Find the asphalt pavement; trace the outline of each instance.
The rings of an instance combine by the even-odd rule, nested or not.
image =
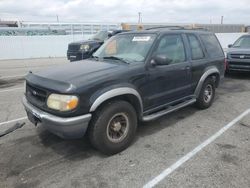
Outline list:
[[[156,187],[218,187],[222,188],[235,187],[246,188],[250,187],[250,114],[246,114],[234,122],[235,118],[239,117],[250,108],[250,74],[234,74],[226,77],[217,91],[214,103],[208,110],[198,110],[194,106],[190,106],[151,122],[145,123],[140,123],[134,143],[126,150],[116,155],[106,156],[93,149],[86,138],[75,140],[64,140],[50,133],[40,126],[36,127],[27,120],[21,101],[24,91],[24,75],[31,71],[35,72],[53,66],[60,66],[60,64],[69,63],[65,58],[51,58],[47,59],[14,60],[0,61],[0,133],[13,126],[17,123],[25,123],[24,126],[0,138],[0,187],[49,187],[116,187],[145,187],[153,181]],[[204,146],[206,141],[211,139],[215,135],[219,136]],[[220,131],[228,125],[232,125],[219,135]],[[194,153],[196,148],[201,148],[198,152]]]

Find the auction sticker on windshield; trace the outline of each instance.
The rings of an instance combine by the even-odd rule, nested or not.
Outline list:
[[[139,42],[144,41],[149,41],[151,37],[149,36],[133,36],[135,37],[131,40],[134,41],[141,41]]]

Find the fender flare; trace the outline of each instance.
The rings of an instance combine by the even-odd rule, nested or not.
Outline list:
[[[210,67],[212,68],[207,69],[203,74],[200,79],[196,87],[194,94],[197,98],[198,97],[203,84],[206,79],[207,78],[212,74],[216,73],[216,74],[220,75],[220,74],[219,70],[215,67]]]
[[[135,96],[138,100],[140,104],[141,111],[143,111],[143,106],[142,99],[140,95],[135,89],[128,87],[121,87],[119,88],[112,89],[108,91],[107,91],[99,96],[100,97],[97,97],[91,106],[89,111],[92,112],[93,112],[104,102],[112,98],[123,95],[129,94]]]

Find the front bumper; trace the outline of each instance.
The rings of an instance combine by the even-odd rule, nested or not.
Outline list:
[[[39,109],[27,101],[26,97],[24,97],[23,100],[23,104],[27,113],[28,117],[28,118],[33,124],[37,124],[38,123],[45,127],[46,129],[62,138],[69,138],[67,139],[74,138],[79,138],[83,137],[87,129],[90,120],[92,116],[91,114],[86,114],[81,116],[73,117],[69,117],[65,118],[52,115]]]
[[[246,72],[250,72],[250,60],[246,61],[247,60],[233,60],[229,59],[231,60],[227,60],[227,71],[233,71]]]
[[[89,58],[91,55],[91,54],[85,52],[77,51],[67,51],[67,59],[71,61],[76,61]]]

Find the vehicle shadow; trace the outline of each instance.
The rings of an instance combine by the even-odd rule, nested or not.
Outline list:
[[[233,73],[229,73],[225,74],[225,78],[233,79],[242,80],[250,80],[250,73],[248,72],[231,72]]]
[[[0,89],[2,89],[12,87],[16,85],[24,83],[24,78],[12,79],[7,79],[9,80],[3,79],[2,80],[0,76]]]
[[[140,137],[143,137],[154,134],[161,131],[161,130],[166,128],[169,127],[175,126],[176,123],[181,120],[186,120],[184,119],[191,116],[199,110],[193,105],[192,105],[171,113],[161,117],[160,118],[153,121],[145,122],[140,122],[138,127],[137,134],[137,139],[140,139]]]
[[[250,74],[248,73],[229,73],[231,74],[226,74],[225,79],[223,79],[218,89],[218,93],[220,94],[224,94],[240,92],[250,91],[250,86],[248,83],[248,82],[250,79]]]
[[[26,129],[30,131],[28,135],[21,135],[16,139],[8,144],[2,145],[1,150],[7,153],[6,157],[2,157],[0,161],[0,167],[5,173],[5,178],[15,178],[18,185],[24,185],[18,178],[21,176],[25,176],[32,183],[34,183],[33,187],[40,184],[39,179],[34,178],[41,173],[45,173],[49,170],[52,171],[60,166],[61,162],[68,165],[79,162],[83,162],[90,158],[94,157],[100,159],[100,160],[110,158],[114,156],[107,156],[96,150],[91,146],[86,136],[81,139],[68,140],[62,139],[46,130],[41,125],[34,129],[30,124],[26,124]],[[157,133],[168,127],[176,125],[178,121],[182,121],[196,112],[196,108],[190,106],[162,117],[154,121],[139,124],[135,140],[130,147],[133,147],[133,143],[138,142],[142,142],[148,135],[152,135]],[[115,156],[115,157],[122,155],[127,155],[128,149],[127,151],[122,152]]]
[[[92,156],[97,156],[101,158],[105,158],[109,157],[94,149],[91,145],[86,135],[83,139],[65,140],[53,134],[41,127],[40,126],[38,132],[40,141],[43,146],[44,147],[52,149],[56,153],[65,158],[69,160],[83,160],[88,158]],[[139,122],[136,137],[134,141],[135,142],[142,139],[148,135],[156,134],[156,133],[161,131],[161,130],[170,126],[174,126],[179,120],[183,120],[188,117],[195,113],[197,110],[195,107],[191,106],[172,113],[164,116],[156,120],[148,122]]]
[[[54,152],[63,157],[66,159],[75,161],[79,160],[83,160],[88,158],[94,155],[103,158],[109,157],[107,156],[102,154],[94,149],[91,145],[86,135],[83,138],[79,139],[63,139],[53,134],[46,130],[42,127],[40,127],[38,131],[39,136],[41,143],[44,147],[52,149]]]

